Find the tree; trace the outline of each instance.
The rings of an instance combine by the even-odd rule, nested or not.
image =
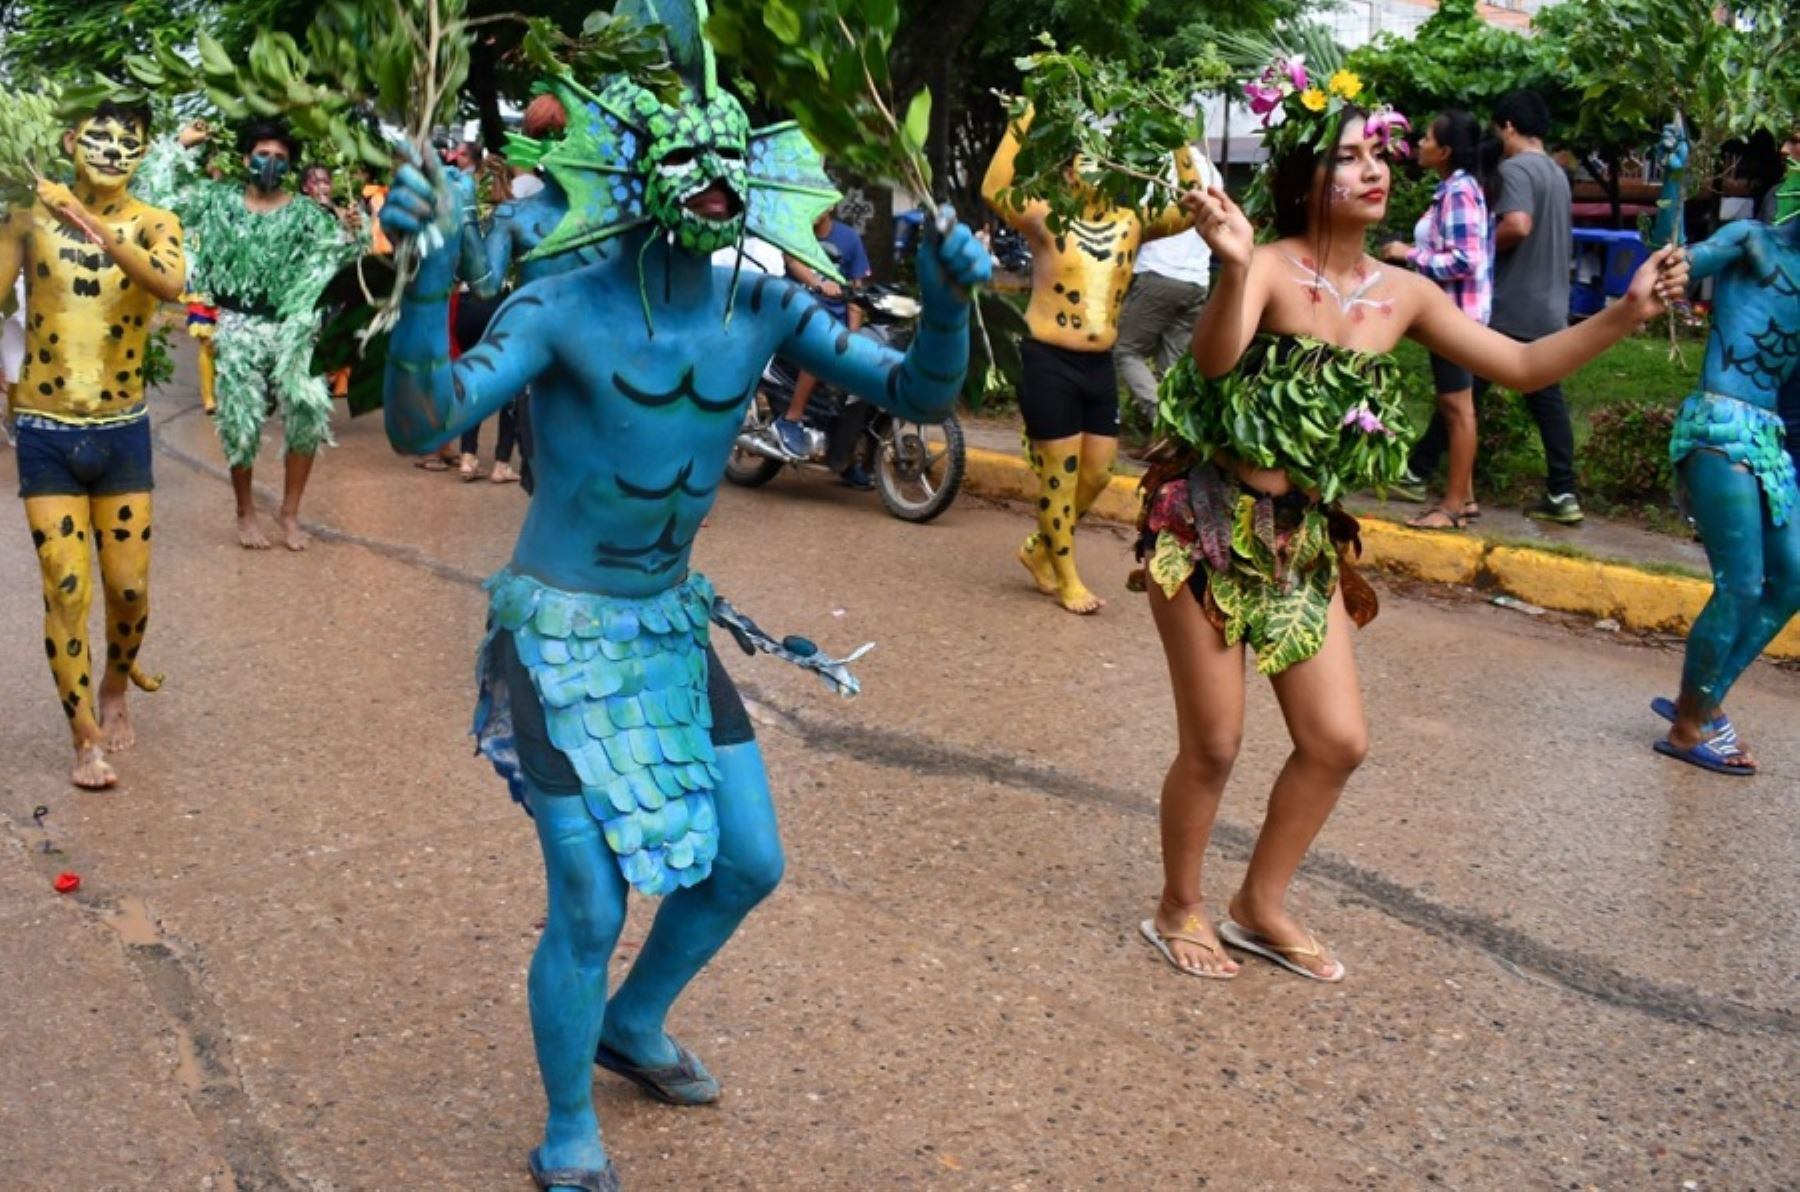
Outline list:
[[[1558,46],[1558,65],[1581,95],[1578,133],[1592,137],[1602,130],[1632,129],[1639,144],[1651,140],[1660,126],[1682,116],[1692,147],[1687,176],[1700,186],[1710,219],[1721,189],[1721,150],[1727,141],[1760,130],[1785,133],[1800,114],[1800,18],[1781,0],[1737,5],[1722,11],[1709,0],[1570,0],[1540,15],[1540,22]]]
[[[154,36],[171,37],[181,42],[191,38],[197,26],[197,6],[189,0],[33,0],[0,0],[0,77],[19,85],[49,79],[72,79],[97,71],[112,75],[121,74],[123,56],[149,44]]]

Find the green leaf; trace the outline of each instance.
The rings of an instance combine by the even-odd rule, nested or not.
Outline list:
[[[797,43],[801,39],[802,29],[801,18],[785,0],[766,0],[763,10],[763,22],[766,27],[779,41],[789,44]]]
[[[922,88],[909,103],[902,128],[910,150],[922,151],[929,138],[932,97],[929,88]]]

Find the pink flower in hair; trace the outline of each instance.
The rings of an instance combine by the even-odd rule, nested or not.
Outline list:
[[[1244,89],[1253,113],[1261,117],[1265,127],[1269,124],[1273,115],[1280,107],[1284,93],[1280,88],[1258,82],[1246,83]]]
[[[1403,158],[1410,154],[1410,146],[1405,137],[1405,133],[1410,130],[1410,122],[1403,114],[1393,109],[1384,108],[1371,113],[1365,121],[1365,134],[1378,141],[1383,149]]]
[[[1310,85],[1309,78],[1305,68],[1305,55],[1301,55],[1282,63],[1278,64],[1286,73],[1296,91],[1305,91]]]

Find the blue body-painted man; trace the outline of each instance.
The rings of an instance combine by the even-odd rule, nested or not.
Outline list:
[[[1672,437],[1671,455],[1708,556],[1715,591],[1690,631],[1679,699],[1673,705],[1659,698],[1652,706],[1673,723],[1667,739],[1656,743],[1658,751],[1716,772],[1749,776],[1756,764],[1721,708],[1732,685],[1800,609],[1800,496],[1794,462],[1785,448],[1779,396],[1800,369],[1800,220],[1790,218],[1776,227],[1750,220],[1735,221],[1690,250],[1690,278],[1715,278],[1713,316],[1699,389],[1683,402]],[[1667,174],[1653,241],[1660,244],[1680,235],[1680,175],[1688,157],[1685,138],[1673,127],[1664,133]]]
[[[534,817],[546,865],[550,912],[529,975],[529,1005],[550,1116],[529,1164],[540,1188],[615,1188],[592,1103],[590,1064],[597,1061],[664,1099],[687,1105],[717,1099],[718,1084],[664,1032],[670,1005],[782,875],[782,853],[762,760],[740,702],[706,642],[712,588],[687,562],[763,364],[775,352],[904,417],[931,420],[950,407],[964,375],[968,342],[966,289],[988,278],[987,256],[963,225],[920,256],[921,328],[905,357],[838,326],[804,290],[780,278],[742,279],[707,258],[751,231],[793,252],[817,251],[808,228],[828,189],[795,206],[793,177],[810,151],[794,129],[751,138],[736,101],[712,85],[710,61],[681,109],[617,80],[584,106],[585,140],[569,152],[592,163],[596,136],[625,172],[604,176],[602,193],[579,194],[579,167],[551,171],[572,193],[570,219],[539,250],[563,251],[594,228],[623,229],[618,260],[533,281],[504,303],[480,346],[449,363],[445,301],[455,276],[459,196],[404,167],[381,217],[392,236],[411,237],[435,221],[452,247],[424,257],[391,340],[385,406],[389,437],[400,451],[427,452],[487,416],[529,383],[538,426],[537,485],[510,565],[494,577],[476,728],[481,745]],[[609,1000],[605,978],[630,888],[667,896],[635,965]],[[698,20],[684,26],[664,10],[677,61],[697,61]]]

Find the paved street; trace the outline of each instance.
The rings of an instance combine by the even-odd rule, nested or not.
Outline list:
[[[891,520],[874,500],[819,480],[784,477],[760,492],[725,489],[697,554],[722,593],[772,631],[808,633],[834,651],[877,640],[854,703],[779,662],[725,656],[754,709],[783,819],[789,876],[679,1006],[673,1027],[726,1085],[718,1108],[677,1112],[598,1077],[606,1135],[630,1188],[1498,1187],[1767,1189],[1796,1186],[1800,1051],[1800,677],[1760,664],[1735,694],[1732,713],[1765,767],[1752,782],[1710,777],[1652,755],[1651,695],[1673,692],[1678,653],[1425,590],[1383,588],[1384,611],[1358,644],[1375,745],[1301,877],[1299,910],[1349,966],[1345,984],[1321,988],[1251,961],[1232,985],[1178,977],[1135,934],[1159,890],[1155,797],[1173,745],[1171,701],[1148,611],[1123,589],[1128,545],[1119,529],[1083,531],[1084,573],[1112,607],[1079,620],[1032,593],[1012,558],[1026,515],[969,498],[927,528]],[[544,897],[534,836],[466,735],[484,576],[507,559],[522,494],[417,471],[389,452],[377,420],[342,423],[306,507],[320,540],[307,555],[238,550],[219,452],[191,394],[161,396],[150,668],[170,675],[164,692],[135,700],[140,739],[111,794],[70,789],[64,721],[42,658],[35,559],[18,509],[0,538],[0,1055],[0,1183],[10,1189],[519,1189],[542,1116],[523,991]],[[1234,887],[1286,740],[1266,684],[1253,683],[1248,737],[1209,861],[1209,894],[1219,909]],[[64,868],[84,877],[74,897],[50,890]],[[620,963],[648,927],[638,904]],[[0,452],[0,486],[15,492],[13,456]]]

